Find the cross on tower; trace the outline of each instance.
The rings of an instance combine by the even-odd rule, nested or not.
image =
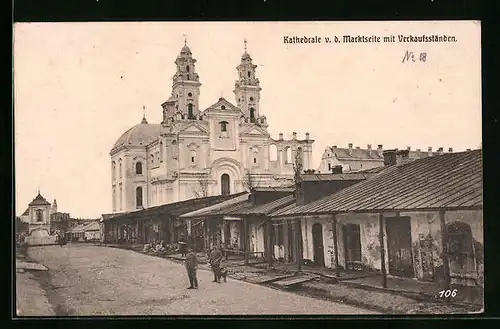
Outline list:
[[[185,41],[184,39],[185,43],[185,47],[187,44],[187,34],[183,34]]]
[[[143,107],[143,117],[145,117],[145,106],[143,105],[142,109]]]
[[[244,49],[246,53],[247,50],[247,41],[245,37],[244,42]]]

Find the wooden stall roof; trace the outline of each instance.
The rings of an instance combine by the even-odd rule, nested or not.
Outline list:
[[[307,204],[299,206],[293,205],[277,210],[269,215],[275,217],[284,217],[302,215],[312,215],[351,212],[366,212],[456,209],[482,209],[483,193],[482,156],[481,150],[475,150],[457,153],[448,153],[416,160],[400,165],[393,165],[382,171],[377,175],[350,187]]]

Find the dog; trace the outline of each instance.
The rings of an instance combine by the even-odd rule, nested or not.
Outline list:
[[[227,270],[225,269],[221,269],[220,274],[220,278],[221,276],[226,284],[227,281]]]

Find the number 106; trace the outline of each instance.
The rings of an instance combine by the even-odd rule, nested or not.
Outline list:
[[[452,297],[456,297],[457,293],[457,289],[453,289],[455,290],[443,290],[439,292],[439,297],[445,297],[447,298],[451,296]]]

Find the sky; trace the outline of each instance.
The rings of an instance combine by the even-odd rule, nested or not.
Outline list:
[[[323,150],[328,146],[347,147],[349,142],[361,147],[382,144],[385,149],[410,147],[422,150],[453,147],[454,151],[479,148],[481,141],[481,75],[480,24],[475,22],[195,22],[35,23],[14,24],[14,102],[16,215],[22,214],[38,191],[51,202],[56,197],[59,211],[70,213],[74,217],[97,217],[111,211],[110,149],[123,132],[142,120],[144,105],[147,121],[158,124],[162,119],[161,103],[170,96],[176,58],[186,39],[192,51],[201,84],[200,107],[206,108],[224,97],[235,105],[233,90],[245,38],[262,86],[260,113],[266,116],[271,136],[277,139],[280,132],[289,139],[294,131],[301,140],[307,131],[313,140],[313,168],[318,168]],[[284,36],[338,36],[349,35],[384,36],[438,34],[457,37],[455,43],[402,43],[284,44]],[[417,61],[401,62],[407,51],[415,53]],[[421,52],[426,54],[426,62],[419,61]]]

